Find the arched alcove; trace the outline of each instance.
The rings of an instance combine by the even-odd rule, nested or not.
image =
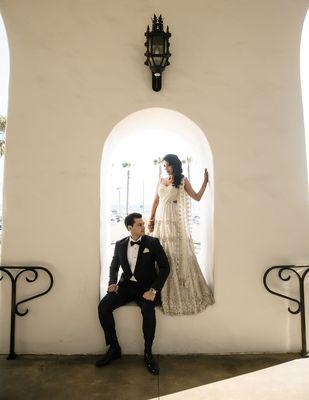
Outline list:
[[[209,284],[213,288],[213,279],[214,257],[213,253],[214,243],[213,233],[214,209],[214,202],[213,159],[211,150],[205,134],[194,122],[181,113],[166,108],[149,108],[141,110],[129,115],[119,122],[111,131],[104,145],[101,163],[101,197],[100,201],[101,207],[100,213],[101,282],[101,296],[105,294],[107,285],[109,270],[112,254],[111,242],[110,215],[112,197],[111,188],[116,183],[112,181],[112,166],[114,156],[121,147],[127,149],[128,153],[127,159],[134,162],[134,158],[141,157],[146,160],[155,144],[163,148],[160,154],[161,158],[167,153],[176,153],[175,148],[182,144],[183,147],[190,149],[195,161],[195,166],[199,172],[199,178],[196,183],[191,181],[196,190],[202,182],[204,167],[209,170],[209,183],[203,198],[199,204],[200,208],[199,216],[200,226],[199,234],[200,238],[200,248],[198,256],[201,268]],[[145,191],[144,196],[153,199],[157,182],[154,180],[150,189]],[[124,227],[116,240],[129,234]],[[149,176],[144,176],[143,183],[148,181]]]

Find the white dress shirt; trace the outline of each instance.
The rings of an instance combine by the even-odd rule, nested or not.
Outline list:
[[[127,257],[129,265],[133,274],[130,280],[133,281],[137,281],[134,276],[134,273],[138,255],[139,249],[140,247],[141,246],[136,244],[131,246],[131,241],[136,241],[141,240],[141,237],[140,237],[136,240],[134,240],[130,237],[127,248]]]

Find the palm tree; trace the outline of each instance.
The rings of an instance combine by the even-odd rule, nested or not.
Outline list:
[[[142,214],[144,214],[145,210],[145,201],[144,190],[145,192],[144,183],[144,179],[142,179],[142,204],[141,206],[142,210]]]
[[[129,191],[130,173],[130,169],[134,164],[132,162],[128,161],[127,162],[123,162],[122,165],[123,168],[127,168],[127,189],[126,206],[126,214],[128,214],[129,204]]]
[[[5,116],[0,116],[0,131],[3,132],[5,131],[6,127],[6,123],[7,121]]]
[[[5,146],[5,137],[6,123],[7,121],[5,116],[0,116],[0,156],[1,158],[4,154]]]
[[[188,157],[180,162],[184,163],[182,164],[187,164],[187,171],[188,179],[190,182],[190,165],[193,160],[193,158],[191,157],[186,156]]]
[[[193,158],[191,157],[187,157],[187,167],[188,179],[190,182],[190,165],[193,160]]]
[[[121,187],[117,187],[116,189],[118,192],[118,214],[121,215],[121,189],[122,189]]]
[[[159,179],[160,179],[162,171],[162,161],[163,161],[159,156],[158,158],[153,160],[153,164],[155,165],[159,165]]]

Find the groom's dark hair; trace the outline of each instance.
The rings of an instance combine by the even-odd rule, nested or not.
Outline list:
[[[129,225],[132,226],[134,225],[134,221],[135,219],[139,219],[143,217],[142,216],[140,213],[132,213],[128,215],[127,215],[124,221],[126,227],[127,229]]]

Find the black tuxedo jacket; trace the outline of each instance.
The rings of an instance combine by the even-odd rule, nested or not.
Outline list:
[[[169,263],[165,252],[158,239],[147,235],[142,236],[135,268],[134,275],[135,279],[147,290],[153,288],[160,292],[166,280],[170,270]],[[117,283],[119,267],[122,267],[123,272],[118,283],[119,284],[129,280],[132,276],[132,272],[127,259],[127,249],[129,240],[129,236],[116,242],[114,254],[110,268],[110,276],[109,285]],[[157,269],[155,264],[157,262]]]

